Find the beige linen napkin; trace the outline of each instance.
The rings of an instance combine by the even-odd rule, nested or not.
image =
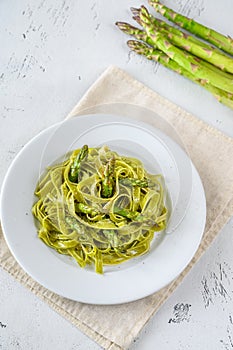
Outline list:
[[[223,226],[233,214],[233,169],[232,165],[233,153],[233,140],[196,118],[152,91],[120,69],[115,67],[109,67],[89,90],[70,114],[69,117],[84,113],[87,108],[92,107],[92,111],[99,111],[99,107],[93,108],[94,105],[113,103],[124,103],[139,104],[154,111],[170,125],[171,125],[179,136],[201,176],[205,190],[207,202],[207,221],[204,236],[199,248],[191,262],[178,278],[160,291],[141,300],[125,304],[112,306],[93,306],[72,301],[61,297],[45,289],[27,275],[19,266],[11,255],[1,233],[0,238],[0,263],[2,267],[59,313],[96,341],[105,349],[113,350],[120,349],[127,349],[132,341],[151,317],[172,293],[211,243]],[[156,119],[150,118],[147,122],[156,125]]]

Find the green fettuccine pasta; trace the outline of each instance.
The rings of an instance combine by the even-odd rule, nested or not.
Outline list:
[[[85,145],[80,149],[75,150],[68,159],[60,163],[49,167],[46,173],[40,180],[35,191],[38,200],[34,205],[32,210],[35,217],[38,221],[38,236],[44,243],[61,254],[65,254],[73,257],[82,268],[89,264],[94,264],[96,272],[103,273],[103,266],[118,264],[145,253],[149,250],[155,231],[160,231],[165,228],[167,219],[167,210],[165,206],[163,182],[162,176],[149,174],[145,169],[141,161],[134,158],[119,155],[105,146],[98,148],[89,148]]]

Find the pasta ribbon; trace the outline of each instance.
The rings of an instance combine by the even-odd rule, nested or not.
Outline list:
[[[35,190],[35,194],[38,198],[32,209],[38,224],[38,236],[45,244],[54,249],[59,253],[71,256],[76,260],[80,267],[94,264],[96,272],[102,274],[104,265],[115,265],[149,252],[151,242],[156,231],[165,230],[168,214],[165,205],[165,195],[163,179],[161,175],[153,175],[147,172],[140,160],[130,157],[122,156],[105,146],[97,148],[88,148],[85,144],[83,148],[75,150],[66,160],[58,164],[48,167],[46,173],[39,181]]]

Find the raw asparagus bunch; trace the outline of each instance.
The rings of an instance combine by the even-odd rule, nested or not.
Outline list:
[[[126,34],[133,36],[137,39],[145,42],[151,46],[156,48],[156,44],[155,41],[148,36],[146,32],[127,23],[123,22],[116,22],[116,24],[120,30],[121,30]],[[228,78],[231,79],[233,78],[232,75],[222,71],[210,64],[206,61],[202,61],[202,65],[212,70],[213,70],[219,74]],[[133,13],[137,10],[138,16],[132,17],[137,20],[136,21],[142,25],[142,22],[140,18],[140,12],[142,9],[134,9],[133,7]],[[152,21],[157,21],[157,19],[150,16],[152,17],[150,17]],[[167,25],[165,22],[161,21],[162,27],[164,26],[162,25]],[[177,29],[172,27],[170,27],[175,30]],[[162,28],[157,29],[158,30]]]
[[[222,103],[233,109],[233,95],[226,92],[206,82],[201,79],[199,79],[171,59],[161,51],[153,48],[145,44],[145,43],[134,40],[129,40],[127,43],[130,48],[137,53],[144,56],[149,60],[153,60],[160,63],[166,67],[170,69],[187,78],[203,87],[207,90],[212,93],[217,100]]]
[[[139,9],[132,8],[132,11],[134,15],[133,19],[134,18],[139,24],[143,26],[143,21],[153,27],[155,32],[159,32],[167,37],[172,44],[189,52],[196,56],[201,58],[221,69],[229,73],[233,73],[233,59],[223,53],[219,50],[201,41],[196,38],[181,31],[169,25],[165,22],[158,19],[150,15],[146,8],[143,6]]]
[[[117,22],[117,25],[124,33],[134,37],[134,38],[139,40],[143,42],[140,42],[135,40],[131,40],[127,42],[130,49],[141,55],[145,56],[148,60],[153,60],[160,63],[181,75],[186,77],[202,86],[212,93],[219,101],[233,107],[233,94],[228,93],[209,84],[205,81],[196,77],[188,71],[174,61],[165,54],[160,50],[153,47],[154,43],[152,39],[147,35],[145,31],[139,29],[127,23],[123,22]],[[148,45],[144,44],[147,43]]]
[[[140,12],[140,16],[141,22],[147,34],[158,48],[165,53],[172,59],[185,69],[189,71],[191,74],[195,74],[196,78],[203,79],[208,83],[221,89],[228,92],[233,93],[233,79],[230,77],[221,75],[214,70],[210,69],[204,65],[202,63],[199,59],[186,51],[182,50],[176,46],[160,31],[156,31],[152,22],[150,19],[150,16],[146,8],[143,8],[143,11]]]
[[[233,59],[225,54],[220,49],[202,41],[193,36],[183,32],[182,30],[175,28],[163,21],[151,15],[143,5],[140,9],[132,8],[133,18],[142,28],[142,30],[124,22],[117,22],[116,25],[125,33],[140,41],[132,40],[128,41],[128,46],[135,52],[144,56],[148,59],[153,60],[162,64],[166,67],[182,75],[205,88],[209,91],[221,102],[233,109]],[[150,2],[158,3],[156,0]]]
[[[203,39],[211,43],[217,47],[232,55],[233,55],[233,40],[231,37],[222,35],[222,34],[195,21],[176,12],[162,4],[161,4],[159,0],[148,0],[149,4],[155,8],[155,10],[171,21],[190,32]]]

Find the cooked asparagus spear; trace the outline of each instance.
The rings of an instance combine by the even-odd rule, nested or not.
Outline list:
[[[144,221],[145,217],[138,212],[136,211],[131,211],[127,209],[123,208],[114,207],[114,211],[113,209],[114,214],[117,214],[129,219],[139,221]],[[98,213],[96,210],[89,206],[82,203],[76,203],[75,208],[76,212],[81,212],[86,214],[97,215]],[[74,217],[68,216],[67,215],[66,220],[66,221],[69,225],[69,226],[77,231],[80,229],[78,223],[75,219]],[[148,220],[147,217],[146,220]]]
[[[75,218],[69,215],[65,217],[66,224],[67,223],[70,227],[70,228],[81,234],[82,234],[82,231],[78,222]]]
[[[114,207],[114,214],[117,214],[127,218],[133,220],[137,217],[139,213],[130,211],[127,209],[122,208]]]
[[[114,214],[117,214],[131,220],[143,222],[141,221],[148,221],[148,218],[145,218],[143,215],[136,211],[130,211],[129,209],[123,208],[114,207]]]
[[[144,56],[149,60],[153,60],[160,63],[166,67],[174,71],[196,83],[202,86],[214,95],[217,99],[219,101],[233,109],[233,95],[226,92],[210,84],[206,81],[198,78],[185,69],[174,61],[161,51],[148,46],[144,43],[135,40],[131,40],[127,42],[127,43],[130,48],[137,53]]]
[[[81,162],[87,157],[88,153],[88,146],[86,145],[84,145],[79,152],[77,156],[74,160],[72,164],[71,164],[69,176],[69,180],[73,182],[77,182],[78,180],[78,176]]]
[[[114,179],[115,163],[115,159],[113,156],[108,162],[105,167],[104,174],[103,172],[102,187],[101,193],[102,197],[107,198],[111,197],[113,193],[114,187]]]
[[[137,187],[146,188],[150,186],[148,185],[150,185],[148,180],[143,180],[132,178],[124,178],[126,179],[122,178],[124,179],[119,179],[119,182],[124,185],[139,186]]]
[[[193,54],[194,55],[203,59],[223,70],[230,73],[233,73],[233,59],[223,53],[217,49],[210,46],[197,39],[178,30],[168,25],[164,22],[158,20],[152,16],[144,6],[141,7],[139,14],[140,20],[138,20],[143,26],[142,20],[146,23],[154,27],[154,31],[161,33],[168,38],[170,42],[179,47]]]
[[[159,0],[148,0],[149,4],[155,8],[155,10],[171,21],[190,32],[211,43],[217,47],[232,55],[233,55],[233,39],[218,32],[201,24],[190,18],[184,16],[161,4]]]
[[[216,72],[203,65],[201,61],[197,58],[191,54],[187,53],[173,45],[166,37],[160,33],[156,33],[153,26],[150,21],[148,16],[146,22],[141,16],[142,24],[146,31],[148,36],[153,40],[157,47],[173,60],[177,62],[181,66],[192,74],[193,74],[198,78],[204,80],[208,83],[221,89],[227,92],[233,93],[233,79],[220,75]]]
[[[144,221],[145,219],[145,217],[138,212],[136,211],[131,211],[127,209],[123,208],[114,207],[114,211],[113,209],[114,214],[117,214],[129,219],[139,221]],[[78,203],[75,205],[75,209],[77,212],[81,212],[87,214],[94,215],[101,214],[91,207],[86,205],[82,203]],[[78,224],[74,217],[69,216],[67,217],[66,218],[66,222],[73,228],[77,230],[78,228]],[[148,220],[147,217],[146,220]]]
[[[80,202],[79,203],[75,203],[75,210],[76,212],[80,212],[86,214],[91,214],[89,215],[94,216],[100,214],[93,208]]]

